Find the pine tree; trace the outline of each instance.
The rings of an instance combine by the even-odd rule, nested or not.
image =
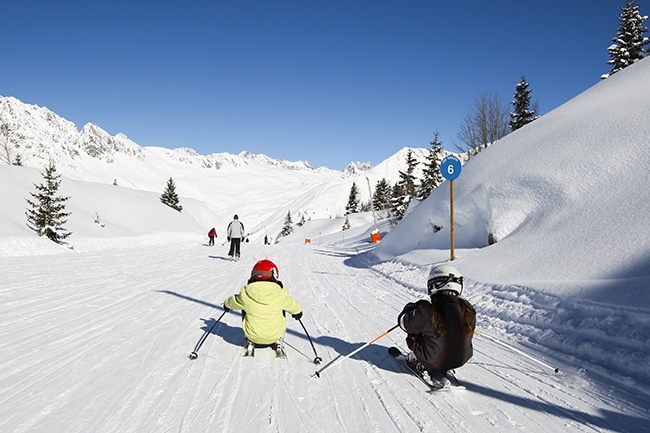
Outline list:
[[[393,196],[394,202],[394,208],[397,216],[400,220],[404,216],[412,200],[416,193],[416,179],[413,173],[418,163],[418,162],[415,158],[411,149],[409,149],[406,156],[406,161],[407,167],[406,171],[399,171],[400,180],[398,182],[399,188],[393,190],[395,195],[396,191],[401,196]]]
[[[388,209],[390,204],[391,194],[391,187],[386,179],[383,178],[377,182],[374,193],[372,199],[372,205],[377,212],[382,212]]]
[[[431,147],[429,153],[426,157],[427,164],[423,171],[423,178],[418,188],[417,197],[420,201],[425,200],[431,193],[437,187],[445,181],[440,171],[440,163],[443,158],[444,154],[442,143],[439,139],[439,132],[437,129],[434,133],[434,139],[430,143]]]
[[[56,168],[54,162],[50,161],[43,174],[44,183],[34,185],[38,193],[30,193],[32,200],[26,199],[31,208],[26,210],[27,224],[42,236],[46,236],[53,241],[58,242],[73,234],[64,230],[62,226],[67,222],[67,218],[71,213],[65,211],[65,203],[70,197],[57,195],[61,182],[61,175],[56,173]]]
[[[644,46],[650,43],[650,38],[643,36],[647,29],[643,24],[648,18],[648,16],[642,16],[639,12],[639,7],[634,0],[627,0],[619,19],[620,26],[615,37],[612,39],[614,43],[608,49],[610,59],[607,63],[613,65],[610,72],[602,75],[601,78],[604,79],[625,68],[637,61],[644,58],[646,54],[644,50]]]
[[[513,103],[514,111],[510,113],[510,119],[509,126],[512,132],[535,120],[535,110],[531,108],[531,90],[524,76],[522,76],[521,81],[516,86]]]
[[[281,232],[283,236],[287,236],[293,233],[293,223],[290,211],[289,210],[285,218],[283,227],[281,231]]]
[[[360,201],[359,194],[359,190],[355,182],[353,182],[351,188],[349,195],[348,201],[346,207],[346,214],[357,213],[358,211]]]
[[[394,225],[403,217],[405,210],[403,205],[404,201],[404,194],[402,185],[398,181],[391,189],[391,194],[389,204],[389,215]]]
[[[160,197],[161,202],[166,205],[180,212],[182,211],[183,207],[179,203],[179,198],[176,192],[175,184],[172,177],[170,177],[167,183],[166,187],[164,191]]]

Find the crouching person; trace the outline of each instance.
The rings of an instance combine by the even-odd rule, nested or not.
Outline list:
[[[430,299],[407,304],[398,317],[398,324],[408,334],[406,340],[408,347],[411,351],[407,356],[406,360],[411,367],[429,376],[431,382],[439,382],[446,373],[465,364],[473,355],[472,339],[476,324],[476,312],[472,305],[466,300],[460,297],[463,287],[463,277],[457,269],[448,265],[437,265],[432,268],[427,283],[428,292]]]
[[[254,355],[254,348],[271,347],[280,358],[285,356],[283,341],[286,328],[285,312],[291,314],[294,319],[299,320],[302,316],[302,307],[296,300],[292,298],[279,280],[279,271],[276,265],[270,260],[260,260],[253,267],[250,278],[246,286],[242,287],[239,294],[232,295],[224,301],[224,311],[243,310],[242,328],[247,340],[247,350],[246,355]]]

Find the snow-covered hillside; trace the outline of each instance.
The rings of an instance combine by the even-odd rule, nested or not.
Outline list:
[[[201,155],[190,148],[168,149],[156,147],[141,147],[122,134],[112,136],[95,125],[86,124],[79,132],[74,124],[43,107],[23,103],[12,97],[0,97],[0,122],[9,128],[0,137],[0,161],[14,161],[18,155],[24,166],[41,170],[53,159],[60,174],[72,180],[113,185],[161,194],[169,177],[173,178],[182,202],[189,199],[203,202],[207,210],[202,212],[207,218],[197,221],[204,225],[227,222],[236,212],[245,220],[253,238],[259,238],[267,234],[274,238],[278,236],[285,217],[289,211],[295,220],[333,218],[343,216],[353,182],[359,187],[360,200],[367,202],[370,196],[368,181],[373,189],[382,177],[393,184],[399,180],[399,170],[406,170],[406,155],[409,149],[418,161],[424,162],[429,149],[422,148],[403,148],[375,167],[368,163],[350,163],[343,172],[322,167],[314,169],[305,161],[276,160],[262,154],[254,154],[244,151],[237,155],[222,153]],[[259,206],[260,198],[275,197],[270,207]],[[422,165],[413,174],[421,176]]]
[[[392,327],[404,304],[425,296],[425,279],[432,264],[449,260],[449,189],[446,183],[394,228],[380,220],[383,241],[378,245],[368,242],[375,223],[371,214],[352,215],[350,230],[341,231],[342,218],[315,217],[273,245],[264,245],[259,236],[244,244],[241,262],[229,262],[223,232],[234,208],[219,214],[218,203],[181,193],[183,213],[172,211],[158,202],[159,189],[135,188],[118,179],[118,184],[63,175],[62,192],[70,196],[69,244],[61,246],[35,236],[25,225],[24,200],[41,177],[37,168],[0,165],[3,207],[0,211],[0,390],[0,430],[15,432],[193,432],[222,431],[331,432],[514,431],[650,432],[650,229],[647,223],[650,193],[648,149],[650,103],[650,61],[644,60],[600,83],[554,111],[493,145],[468,163],[455,183],[456,259],[453,264],[467,277],[463,295],[475,305],[479,314],[474,357],[455,373],[466,387],[431,394],[387,354],[387,346],[405,347],[403,331],[394,330],[349,358],[343,358]],[[280,279],[303,307],[305,330],[290,318],[286,336],[288,360],[279,360],[261,350],[254,359],[242,358],[241,315],[222,312],[221,302],[246,282],[255,254],[270,255],[280,268]],[[339,174],[323,174],[321,189],[286,170],[255,171],[232,166],[218,189],[221,203],[246,202],[246,215],[261,232],[286,213],[285,201],[312,203],[329,196],[326,186],[348,181]],[[203,170],[195,171],[196,194],[210,195],[215,184],[203,182]],[[219,233],[215,247],[207,247],[206,232],[213,225]],[[209,333],[195,361],[187,357],[205,333]],[[251,191],[250,178],[268,187]],[[487,246],[487,234],[495,233],[498,243]],[[317,352],[324,363],[312,364]],[[105,226],[93,222],[97,212]],[[444,226],[434,234],[433,224]],[[147,173],[132,173],[143,180]]]

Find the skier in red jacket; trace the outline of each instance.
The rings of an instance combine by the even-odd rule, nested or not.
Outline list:
[[[214,240],[217,236],[217,233],[215,228],[213,226],[208,233],[209,241],[209,246],[214,246]]]

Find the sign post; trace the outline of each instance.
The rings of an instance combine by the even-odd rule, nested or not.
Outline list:
[[[450,187],[450,259],[452,262],[455,258],[455,241],[454,218],[454,180],[460,175],[462,168],[461,161],[456,156],[450,155],[441,160],[440,170],[443,177],[449,181]]]
[[[378,228],[377,223],[373,201],[372,190],[370,185],[370,181],[368,177],[366,177],[367,182],[370,196],[370,202],[373,215],[374,225],[375,229],[371,233],[371,242],[374,243],[379,242],[381,238],[380,232]]]

